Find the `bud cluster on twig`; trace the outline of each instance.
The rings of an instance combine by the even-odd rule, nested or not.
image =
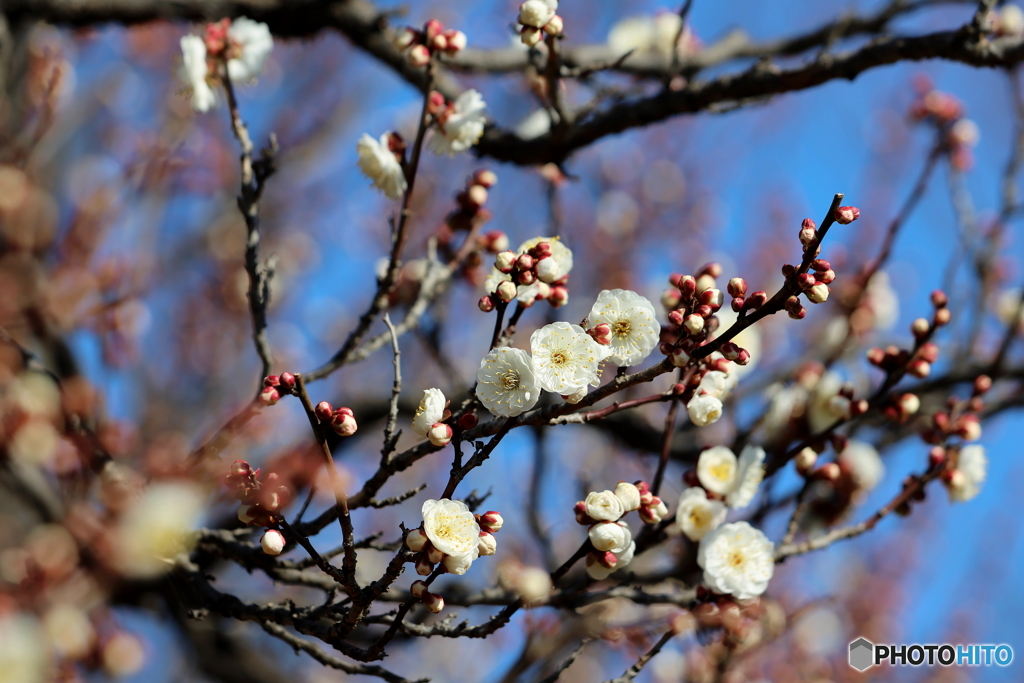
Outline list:
[[[395,48],[405,52],[409,63],[414,66],[424,66],[430,62],[432,56],[439,54],[454,55],[466,47],[467,41],[466,35],[462,31],[451,29],[446,30],[441,22],[433,18],[426,22],[422,30],[417,30],[409,27],[399,30],[394,37]]]

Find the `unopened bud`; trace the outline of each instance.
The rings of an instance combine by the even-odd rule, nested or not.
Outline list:
[[[421,600],[428,591],[428,586],[423,580],[415,580],[410,587],[410,592],[413,597]]]
[[[805,290],[814,286],[817,281],[814,275],[810,273],[802,273],[796,276],[796,283],[801,289]]]
[[[712,287],[702,290],[699,299],[700,304],[710,306],[715,309],[721,307],[724,302],[724,296],[720,289]]]
[[[934,343],[928,342],[923,344],[917,352],[917,357],[926,361],[926,362],[935,363],[939,356],[939,347]]]
[[[423,549],[427,542],[428,538],[422,528],[416,528],[408,531],[405,536],[404,543],[412,552],[419,552]]]
[[[740,349],[738,354],[734,361],[737,365],[744,366],[748,364],[751,358],[750,353],[745,349]]]
[[[834,462],[830,462],[823,465],[815,471],[814,476],[827,481],[834,481],[839,478],[841,471],[839,465]]]
[[[830,284],[835,281],[836,276],[835,272],[830,269],[825,271],[818,273],[817,277],[819,282],[826,284]]]
[[[747,297],[745,305],[748,310],[755,310],[761,307],[767,302],[769,297],[765,291],[759,291],[754,292]]]
[[[442,611],[445,605],[443,597],[437,594],[428,592],[422,597],[422,602],[429,611],[436,614]]]
[[[866,359],[872,364],[876,366],[882,366],[886,358],[886,354],[884,350],[877,347],[869,349],[866,353]]]
[[[505,280],[498,285],[496,292],[497,295],[501,301],[506,303],[512,300],[516,297],[517,291],[516,285],[510,281]]]
[[[681,275],[678,280],[677,288],[683,297],[689,297],[694,295],[697,290],[697,280],[691,275]]]
[[[564,305],[568,302],[569,294],[567,288],[560,286],[553,286],[547,299],[548,303],[554,308],[558,308]]]
[[[973,387],[974,395],[979,396],[985,394],[991,389],[993,382],[989,376],[985,375],[980,375],[975,379]]]
[[[680,348],[674,348],[669,357],[672,365],[678,368],[687,367],[691,361],[691,357],[687,352]]]
[[[439,34],[430,38],[428,46],[432,51],[445,51],[448,47],[447,37],[443,34]]]
[[[264,387],[268,387],[272,386],[275,387],[280,384],[280,379],[278,375],[269,375],[264,377],[263,384]]]
[[[730,305],[732,310],[737,313],[743,310],[746,300],[743,296],[733,298]]]
[[[358,426],[351,409],[344,408],[336,410],[330,420],[330,426],[339,435],[345,437],[349,437],[356,433]]]
[[[727,290],[730,296],[734,297],[744,297],[747,291],[747,284],[743,278],[735,277],[730,279],[727,285]]]
[[[674,309],[678,306],[681,300],[681,296],[679,290],[675,288],[665,289],[661,297],[661,302],[664,307],[669,310]]]
[[[818,453],[808,446],[797,453],[793,460],[798,473],[806,476],[813,468],[818,458]]]
[[[915,337],[920,339],[927,335],[930,329],[930,325],[927,319],[923,318],[916,318],[911,325],[911,332]]]
[[[913,376],[919,378],[924,378],[930,375],[931,369],[931,364],[923,359],[915,359],[910,362],[907,367],[907,372]]]
[[[950,322],[951,318],[951,311],[947,308],[941,308],[935,311],[933,319],[934,325],[938,327],[944,326]]]
[[[706,275],[716,279],[721,276],[722,268],[718,262],[708,262],[701,267],[697,272],[697,277],[699,278]]]
[[[536,262],[536,271],[538,279],[542,282],[550,284],[556,280],[562,275],[560,267],[555,258],[547,257]]]
[[[815,259],[810,262],[810,267],[817,272],[824,272],[831,269],[831,265],[829,261],[822,259]]]
[[[963,415],[957,422],[954,430],[956,434],[966,441],[976,441],[981,437],[982,429],[978,418],[974,415]]]
[[[524,26],[521,31],[520,35],[522,43],[529,47],[533,47],[540,43],[543,37],[541,29],[530,26]]]
[[[290,393],[296,386],[296,380],[294,375],[289,372],[285,372],[280,375],[280,388]]]
[[[430,62],[431,56],[430,51],[426,45],[418,44],[410,48],[408,55],[408,62],[413,66],[419,67],[424,66]]]
[[[420,39],[420,35],[418,31],[407,27],[396,32],[393,39],[393,43],[398,51],[403,51],[411,46]]]
[[[241,505],[237,511],[237,517],[242,523],[248,525],[257,517],[253,513],[255,506],[249,505]]]
[[[605,345],[609,345],[611,340],[611,326],[607,323],[602,323],[587,330],[587,334],[593,338],[598,344]]]
[[[314,411],[315,416],[322,422],[330,419],[334,412],[334,410],[330,403],[326,401],[321,401],[315,406]]]
[[[932,468],[943,464],[946,459],[946,453],[944,448],[940,446],[936,446],[930,449],[928,457],[929,464]]]
[[[437,447],[442,447],[446,445],[451,441],[453,434],[451,427],[443,423],[434,423],[428,431],[427,436],[431,444]]]
[[[819,282],[807,290],[806,295],[809,301],[816,304],[824,303],[828,298],[830,291],[829,287],[825,284]]]
[[[942,290],[936,289],[930,294],[931,302],[935,308],[945,308],[948,304],[948,297]]]
[[[478,302],[478,308],[483,312],[488,313],[494,310],[495,306],[494,302],[490,295],[484,295]]]
[[[838,207],[835,212],[835,221],[841,224],[848,224],[858,219],[860,215],[860,211],[857,207],[849,206],[844,206],[842,207]]]
[[[516,263],[517,257],[515,253],[510,250],[505,250],[496,255],[494,265],[496,269],[503,273],[508,273],[512,271]]]
[[[493,535],[485,531],[481,531],[478,540],[478,552],[480,556],[487,556],[494,555],[496,551],[496,540]]]
[[[432,572],[434,568],[434,563],[431,563],[425,555],[421,555],[416,559],[415,566],[415,570],[418,575],[423,576],[429,576]]]
[[[444,34],[446,41],[446,51],[453,54],[465,49],[467,42],[467,37],[462,31],[456,30],[447,30]]]
[[[715,287],[716,281],[714,277],[706,273],[699,276],[696,281],[696,293],[699,294],[708,289]]]
[[[900,396],[898,400],[898,406],[902,414],[907,416],[916,414],[920,407],[920,400],[918,396],[912,393],[905,393]]]
[[[259,393],[259,401],[266,406],[272,406],[279,402],[281,397],[276,387],[272,386],[267,386]]]
[[[426,548],[426,558],[432,565],[440,562],[445,558],[445,553],[432,545],[428,545]]]
[[[475,172],[471,180],[472,184],[476,184],[488,189],[496,185],[498,180],[496,175],[493,171],[486,169],[480,169]],[[485,237],[489,238],[493,234],[497,234],[503,236],[507,240],[504,232],[496,230],[488,232]]]
[[[799,233],[799,239],[802,245],[806,247],[814,241],[817,235],[815,229],[811,228],[802,228]]]
[[[683,320],[683,325],[690,335],[695,335],[699,333],[703,330],[705,322],[704,318],[696,314],[690,314]]]
[[[544,31],[553,36],[559,36],[563,33],[564,24],[562,19],[559,15],[555,15],[544,27]]]
[[[265,532],[260,541],[261,548],[265,554],[273,556],[280,555],[285,546],[285,540],[283,535],[278,530],[270,529]]]
[[[488,198],[488,194],[487,189],[480,185],[473,184],[469,186],[464,194],[464,202],[468,209],[476,210],[483,206],[486,202]]]
[[[499,512],[495,511],[489,511],[480,516],[478,523],[483,530],[490,533],[497,533],[503,526],[503,519]]]

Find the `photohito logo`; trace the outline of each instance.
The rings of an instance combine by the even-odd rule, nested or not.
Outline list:
[[[1013,649],[1007,644],[939,644],[877,645],[861,637],[849,643],[849,666],[862,672],[872,666],[886,663],[893,666],[1008,666],[1013,660]]]

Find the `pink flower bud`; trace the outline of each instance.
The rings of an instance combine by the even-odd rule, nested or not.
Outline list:
[[[417,67],[424,66],[430,62],[431,56],[427,45],[417,44],[410,49],[408,55],[408,60],[411,65]]]
[[[816,259],[810,262],[810,267],[817,272],[823,272],[831,269],[831,265],[829,261],[822,259]]]
[[[689,297],[695,295],[697,288],[697,283],[695,278],[691,275],[681,275],[678,280],[677,288],[683,297]]]
[[[801,229],[805,229],[816,230],[816,224],[814,220],[810,218],[804,218],[801,223]]]
[[[922,359],[930,363],[935,363],[939,356],[939,348],[934,342],[927,342],[921,346],[917,353],[917,357]]]
[[[501,301],[506,303],[512,300],[516,297],[517,291],[516,285],[510,281],[503,281],[498,285],[496,293]]]
[[[699,276],[696,281],[696,293],[698,294],[710,288],[714,288],[716,284],[715,278],[708,274],[704,274]]]
[[[487,556],[494,555],[496,551],[496,540],[493,535],[485,531],[481,531],[478,540],[478,552],[480,556]]]
[[[478,302],[478,308],[483,312],[488,313],[494,310],[495,306],[493,299],[488,295],[484,295]]]
[[[443,24],[439,20],[431,19],[424,24],[423,32],[427,41],[431,40],[436,36],[442,34],[444,30]]]
[[[917,413],[920,407],[920,400],[914,393],[904,393],[898,399],[898,405],[900,412],[904,415],[909,416]]]
[[[886,354],[884,350],[877,347],[869,349],[866,353],[866,359],[872,364],[876,366],[882,366],[886,358]]]
[[[694,309],[694,314],[706,320],[712,316],[715,311],[711,306],[707,305],[699,305]]]
[[[443,33],[447,44],[445,49],[449,52],[453,54],[465,49],[467,42],[467,37],[462,31],[456,30],[448,30]]]
[[[491,533],[497,533],[503,526],[503,519],[499,512],[495,511],[489,511],[481,515],[478,522],[481,528],[485,531]]]
[[[954,428],[954,432],[959,436],[966,441],[977,441],[981,436],[982,430],[978,417],[972,414],[967,414],[958,419]]]
[[[911,332],[915,337],[920,339],[927,335],[930,329],[930,325],[928,320],[924,318],[916,318],[911,325]]]
[[[747,284],[743,278],[735,277],[730,279],[727,285],[727,290],[730,296],[734,297],[744,297],[747,291]]]
[[[485,188],[489,189],[495,185],[498,180],[496,175],[493,171],[486,169],[480,169],[473,174],[471,183],[483,186]],[[490,239],[492,234],[500,235],[507,240],[504,232],[497,230],[491,230],[484,236]]]
[[[745,349],[740,349],[739,353],[734,361],[737,365],[744,366],[748,364],[751,357],[749,352]]]
[[[943,464],[946,459],[946,454],[945,449],[940,446],[936,446],[929,450],[928,462],[931,467],[935,467]]]
[[[913,376],[919,378],[925,378],[931,373],[931,364],[923,359],[915,359],[910,362],[907,367],[907,372]]]
[[[795,310],[787,311],[790,318],[796,320],[803,320],[806,316],[806,309],[803,307],[799,307],[801,308]]]
[[[816,304],[824,303],[828,298],[830,291],[828,286],[823,283],[817,283],[806,291],[806,295],[809,301]]]
[[[612,551],[595,551],[590,554],[596,562],[608,568],[615,568],[618,562],[617,556]]]
[[[408,531],[405,536],[404,543],[412,552],[418,552],[422,550],[428,541],[428,538],[422,528],[416,528]]]
[[[794,458],[794,463],[798,473],[805,476],[812,470],[818,458],[818,453],[809,447],[804,447]]]
[[[251,467],[247,461],[243,460],[237,460],[232,463],[229,472],[230,472],[229,476],[234,477],[246,477],[252,473]]]
[[[817,277],[819,281],[825,284],[831,284],[835,280],[836,276],[835,271],[829,269],[818,273]]]
[[[935,308],[945,308],[948,304],[948,296],[941,290],[936,289],[930,294],[931,302]]]
[[[817,235],[815,230],[812,228],[802,228],[799,233],[799,239],[802,245],[806,247],[812,243],[815,239]]]
[[[551,287],[551,292],[547,300],[550,305],[555,308],[559,308],[567,303],[569,296],[568,291],[565,287],[559,286]]]
[[[814,476],[827,481],[834,481],[839,478],[841,471],[839,465],[834,462],[830,462],[823,465],[815,471]]]
[[[860,214],[859,208],[851,206],[843,206],[837,208],[835,212],[835,221],[841,224],[847,224],[851,223],[859,218]]]
[[[724,296],[721,290],[712,287],[703,290],[700,295],[699,300],[700,304],[710,306],[716,309],[720,307],[724,302]]]
[[[280,400],[281,396],[277,389],[273,386],[267,386],[259,393],[259,401],[266,406],[273,406]]]
[[[794,276],[797,272],[797,268],[791,264],[784,264],[781,269],[782,275],[787,278]]]
[[[686,314],[681,310],[673,310],[668,313],[668,319],[670,323],[674,326],[678,327],[682,325]]]
[[[432,37],[429,41],[428,47],[434,51],[445,51],[448,47],[447,37],[443,34],[439,34]]]
[[[279,376],[275,375],[269,375],[264,378],[263,383],[263,387],[274,387],[279,386],[280,382]]]
[[[416,559],[415,566],[415,570],[418,575],[423,576],[429,576],[432,572],[434,568],[434,563],[431,563],[425,555],[421,555]]]
[[[817,281],[814,275],[807,273],[801,273],[796,278],[796,283],[800,288],[805,290],[809,289],[815,285]]]
[[[746,301],[743,296],[733,298],[730,305],[732,310],[737,313],[743,310]]]
[[[285,372],[280,375],[280,387],[289,392],[295,388],[296,384],[295,376],[289,372]]]
[[[553,36],[559,36],[562,34],[564,27],[563,19],[559,15],[555,15],[544,27],[544,31]]]
[[[420,40],[420,33],[414,29],[406,27],[396,32],[394,36],[393,44],[399,51],[403,51],[411,46],[415,43]]]
[[[720,264],[716,262],[708,262],[701,267],[697,272],[698,279],[704,275],[708,275],[712,278],[716,279],[721,276],[722,268]]]
[[[611,340],[611,326],[607,323],[603,323],[593,327],[586,331],[588,335],[592,337],[598,344],[605,345],[609,345]]]
[[[518,270],[525,271],[529,271],[534,267],[535,259],[528,254],[521,254],[516,261],[515,266]]]
[[[326,421],[330,419],[334,411],[330,403],[326,401],[321,401],[314,407],[314,413],[317,418],[322,421]]]
[[[256,506],[248,505],[241,505],[237,511],[237,517],[242,523],[247,525],[254,521],[258,515],[253,513]]]
[[[687,315],[682,324],[690,335],[695,335],[699,333],[703,330],[705,322],[704,318],[696,314]]]
[[[531,26],[524,26],[521,31],[521,39],[522,43],[529,47],[535,46],[542,41],[543,35],[542,30]]]
[[[473,184],[469,186],[464,194],[464,200],[466,207],[471,210],[477,210],[485,204],[488,198],[488,193],[484,186]]]
[[[664,291],[661,297],[661,304],[667,309],[671,310],[676,308],[679,304],[681,300],[680,290],[673,288]]]
[[[672,365],[678,368],[687,367],[691,361],[691,357],[687,352],[680,348],[674,348],[669,357]]]
[[[428,591],[428,586],[423,580],[415,580],[410,587],[410,594],[416,599],[422,599]]]
[[[444,553],[432,545],[426,545],[426,558],[432,565],[440,562],[444,559],[445,555]]]
[[[508,273],[512,271],[515,266],[517,258],[516,254],[510,250],[505,250],[496,255],[494,265],[496,269],[503,273]]]
[[[975,380],[973,386],[974,395],[979,396],[985,394],[991,389],[993,382],[989,376],[985,375],[980,375]]]
[[[540,281],[546,283],[552,283],[562,275],[559,264],[552,257],[546,257],[537,261],[535,265],[537,276]]]
[[[746,308],[750,310],[755,310],[761,307],[767,302],[769,298],[766,292],[758,290],[754,292],[747,297],[746,298]]]
[[[280,555],[286,544],[283,536],[278,530],[270,529],[265,532],[261,539],[260,544],[265,554],[273,556]]]
[[[426,608],[431,612],[436,614],[442,611],[445,603],[443,597],[437,594],[427,592],[423,597],[422,601]]]
[[[940,327],[949,323],[951,319],[951,313],[948,308],[941,308],[935,311],[933,320],[936,327]]]
[[[335,432],[341,436],[345,437],[349,437],[356,433],[358,426],[354,417],[349,409],[340,409],[331,416],[330,425]]]
[[[434,423],[428,431],[427,436],[431,444],[437,447],[441,447],[445,446],[451,441],[453,434],[451,427],[443,423]]]

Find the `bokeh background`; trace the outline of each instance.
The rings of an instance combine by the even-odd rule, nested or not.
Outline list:
[[[513,244],[557,230],[576,255],[569,305],[556,312],[539,305],[525,315],[517,345],[549,317],[578,322],[601,288],[630,287],[656,300],[670,272],[692,272],[711,259],[760,290],[779,286],[778,266],[799,256],[796,234],[801,218],[820,220],[836,191],[863,211],[860,221],[831,231],[823,255],[851,271],[870,257],[924,164],[935,134],[908,117],[918,74],[960,99],[981,133],[970,169],[956,174],[943,162],[901,233],[886,271],[899,303],[896,321],[863,341],[871,344],[908,343],[910,320],[928,314],[930,290],[945,286],[957,321],[982,310],[983,349],[994,349],[999,329],[994,296],[980,297],[962,253],[977,248],[1000,205],[1002,175],[1014,140],[1010,74],[935,61],[872,69],[851,82],[841,81],[723,113],[688,116],[601,140],[567,160],[567,179],[552,189],[551,169],[522,168],[464,155],[454,159],[424,156],[407,256],[420,257],[472,170],[490,167],[500,178],[488,201],[492,228],[507,232]],[[251,345],[242,262],[244,226],[236,208],[237,150],[224,109],[194,115],[178,78],[180,36],[196,27],[160,22],[128,29],[113,26],[76,31],[40,26],[31,31],[31,55],[41,70],[60,64],[52,121],[41,120],[27,161],[36,191],[22,220],[7,221],[7,240],[29,240],[54,270],[45,295],[87,381],[98,389],[121,450],[154,462],[198,445],[251,397],[259,364]],[[263,201],[264,254],[278,254],[269,331],[280,369],[310,370],[331,356],[370,300],[378,260],[388,252],[388,217],[396,207],[370,188],[355,166],[357,137],[396,129],[411,140],[421,99],[411,86],[338,35],[327,31],[310,40],[278,41],[260,82],[240,90],[241,109],[256,142],[275,132],[282,152]],[[1010,411],[985,424],[990,477],[977,500],[954,506],[937,491],[908,518],[889,517],[871,534],[780,565],[772,587],[790,607],[806,605],[786,642],[767,647],[764,680],[781,680],[793,657],[816,666],[822,680],[867,680],[842,666],[847,644],[866,622],[893,642],[1007,642],[1024,656],[1024,599],[1019,568],[1024,562],[1021,415]],[[576,424],[538,433],[517,429],[462,486],[492,495],[485,507],[502,511],[507,528],[527,529],[527,498],[543,437],[541,517],[561,561],[584,538],[569,509],[583,490],[652,475],[656,454],[597,429]],[[455,397],[470,387],[494,320],[476,309],[479,284],[464,280],[426,317],[422,331],[402,339],[406,404],[432,385]],[[454,681],[499,681],[524,644],[524,628],[544,630],[547,614],[526,611],[489,641],[445,640],[393,648],[389,668]],[[763,40],[815,27],[848,10],[871,11],[879,2],[696,0],[688,21],[705,44],[738,27]],[[744,381],[752,387],[737,420],[754,417],[772,374],[814,356],[833,310],[813,306],[803,323],[778,316],[762,324],[762,358]],[[413,2],[395,23],[419,24],[432,16],[467,33],[471,47],[511,46],[516,2]],[[135,681],[195,680],[180,636],[158,608],[119,608],[120,619],[143,637],[148,657]],[[308,434],[296,401],[285,401],[261,415],[223,457],[263,462],[295,448]],[[314,385],[313,397],[381,412],[391,387],[391,356],[383,351]],[[562,1],[568,42],[601,43],[624,17],[679,9],[659,2]],[[507,127],[525,119],[539,107],[526,78],[459,76],[484,94],[490,116]],[[895,495],[904,476],[922,468],[928,447],[912,437],[883,451],[887,477],[852,515],[859,520]],[[872,670],[873,681],[1019,681],[1024,674],[1019,658],[1011,666],[960,670]],[[593,646],[564,680],[602,680],[623,670],[638,651],[625,639]],[[545,562],[529,532],[503,533],[497,555],[456,580],[490,586],[503,561]],[[336,456],[354,483],[376,469],[381,422],[361,421],[361,430]],[[959,25],[974,11],[971,3],[949,3],[895,22],[904,32],[923,33]],[[393,530],[418,518],[419,497],[399,507],[355,514],[357,531]],[[1013,216],[998,262],[1000,289],[1021,286],[1020,217]],[[693,643],[679,637],[637,679],[643,681],[677,681]],[[298,658],[278,642],[265,650],[300,680],[340,680],[343,675]],[[392,494],[421,483],[440,490],[448,464],[428,459],[392,480]],[[218,585],[258,599],[271,593],[268,579],[238,570],[223,574]],[[878,381],[857,347],[837,366],[855,382]],[[977,232],[966,231],[953,207],[957,191],[976,216]],[[681,464],[671,464],[665,494],[671,508],[681,488]],[[364,552],[365,576],[380,574],[386,555]],[[795,491],[799,479],[787,469],[773,486],[775,492]],[[663,405],[638,411],[653,431],[660,428]],[[17,281],[26,274],[11,260],[0,266],[0,279]],[[781,538],[788,514],[767,517],[768,535]],[[207,512],[210,522],[232,512],[226,497]],[[476,624],[495,608],[458,609]],[[323,548],[337,544],[333,525],[316,539]],[[589,91],[569,83],[567,97],[583,103]],[[623,609],[608,618],[628,623],[640,616]]]

